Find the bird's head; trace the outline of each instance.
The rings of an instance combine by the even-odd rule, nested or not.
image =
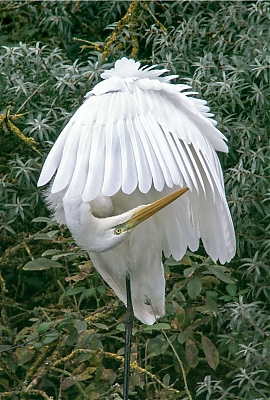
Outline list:
[[[134,228],[147,219],[177,199],[185,193],[189,188],[185,187],[158,200],[152,203],[147,205],[143,205],[139,206],[120,215],[112,217],[106,218],[106,222],[109,227],[106,232],[107,238],[105,242],[110,243],[110,249],[115,247],[122,243],[125,238],[131,233]],[[105,250],[109,250],[108,248]]]

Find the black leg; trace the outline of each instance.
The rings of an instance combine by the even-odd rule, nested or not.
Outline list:
[[[134,316],[132,301],[131,294],[130,277],[129,274],[127,274],[126,279],[126,284],[127,306],[125,318],[124,324],[125,322],[125,348],[124,371],[124,383],[123,396],[123,400],[128,400],[129,383],[130,365],[131,340],[133,324]]]

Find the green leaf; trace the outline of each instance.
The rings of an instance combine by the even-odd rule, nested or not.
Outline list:
[[[183,265],[188,265],[192,266],[192,262],[189,256],[187,255],[186,255],[180,260],[180,264]]]
[[[42,253],[42,257],[49,256],[53,255],[61,253],[60,252],[60,250],[56,249],[49,249]]]
[[[110,328],[106,325],[102,323],[98,323],[98,322],[96,323],[92,323],[91,325],[95,326],[100,329],[107,330]]]
[[[78,333],[85,332],[83,331],[87,330],[87,322],[83,320],[76,320],[75,325],[76,330],[77,328]]]
[[[47,344],[51,343],[57,339],[59,338],[59,333],[57,332],[52,332],[48,334],[47,334],[42,341],[43,344]]]
[[[106,290],[107,289],[103,286],[99,286],[98,285],[97,290],[100,294],[105,294]]]
[[[209,321],[212,318],[208,316],[205,317],[196,319],[195,321],[188,326],[188,329],[192,329],[193,330],[197,328],[202,325],[206,325]],[[197,306],[196,311],[198,308]]]
[[[181,265],[180,264],[180,262],[175,260],[173,257],[170,257],[166,259],[164,263],[164,265],[169,266]]]
[[[190,331],[192,330],[188,330],[188,329],[184,331],[180,333],[179,333],[177,338],[179,343],[182,344],[186,342],[186,341],[190,336],[192,332]]]
[[[164,262],[164,274],[166,275],[170,275],[170,268],[167,264],[166,266]]]
[[[227,270],[223,267],[217,266],[209,266],[208,269],[211,273],[215,275],[218,279],[226,283],[234,283],[234,281],[229,275],[224,273],[223,270]]]
[[[189,267],[191,268],[186,268],[183,272],[184,276],[188,278],[191,276],[192,276],[192,275],[196,269],[195,267]]]
[[[62,265],[59,263],[55,261],[49,259],[43,258],[38,258],[34,260],[29,262],[24,265],[23,270],[29,271],[40,270],[46,270],[52,268],[62,268]]]
[[[198,349],[194,341],[190,339],[186,340],[185,353],[186,360],[188,364],[191,368],[195,368],[197,366],[198,362]]]
[[[149,356],[157,356],[161,354],[162,354],[162,348],[165,343],[167,343],[162,335],[159,335],[149,340],[147,347],[147,352]]]
[[[51,328],[53,324],[52,322],[43,322],[39,324],[37,330],[38,334],[42,335],[43,334],[49,329],[51,329]]]
[[[169,324],[165,323],[155,323],[155,324],[150,326],[148,325],[143,326],[143,330],[145,331],[160,330],[170,330],[171,328],[171,326]]]
[[[69,330],[69,327],[72,323],[73,325],[75,321],[72,317],[69,317],[65,318],[61,320],[60,320],[59,324],[56,325],[56,328],[59,333],[61,330],[65,330],[65,329]]]
[[[38,351],[43,347],[43,343],[39,342],[38,343],[34,343],[34,348]]]
[[[69,346],[72,345],[78,341],[78,333],[77,329],[73,329],[73,330],[67,338],[66,340],[66,344]]]
[[[49,218],[45,217],[38,217],[36,218],[35,218],[31,221],[34,222],[44,222],[48,224],[48,225],[52,224],[56,225],[56,222],[55,222]]]
[[[191,299],[196,299],[201,290],[201,283],[199,279],[195,278],[188,281],[187,288],[188,294]]]
[[[60,230],[55,230],[45,233],[37,233],[34,237],[35,240],[53,240],[57,235],[59,231]]]
[[[228,349],[230,353],[234,355],[238,352],[239,349],[239,345],[238,344],[233,342],[234,343],[229,343],[228,345]]]
[[[196,307],[194,306],[190,306],[186,308],[185,313],[185,325],[188,326],[193,320],[196,314]]]
[[[117,325],[116,328],[118,330],[122,332],[125,332],[125,328],[124,323],[121,323]]]
[[[82,299],[90,297],[94,295],[96,290],[96,289],[92,287],[88,289],[85,289],[82,293],[80,300],[81,301]]]
[[[237,290],[238,290],[237,286],[234,284],[229,284],[226,286],[226,290],[229,295],[233,297],[234,296],[237,294]]]
[[[91,340],[89,344],[90,349],[92,350],[103,349],[103,345],[101,341],[102,340],[96,339],[92,340]]]
[[[76,288],[71,288],[67,290],[64,294],[64,296],[71,296],[75,295],[84,291],[86,289],[83,287],[74,287]]]
[[[210,339],[204,336],[202,336],[202,347],[207,361],[210,367],[214,370],[216,369],[219,362],[219,354],[217,349]]]
[[[212,297],[206,296],[205,304],[207,309],[211,312],[213,312],[218,313],[219,311],[217,303]]]
[[[55,238],[57,235],[59,231],[60,230],[54,230],[47,232],[48,237],[51,239]]]
[[[178,306],[176,310],[176,317],[178,322],[180,326],[183,325],[183,324],[185,320],[185,311],[183,307],[179,306]]]
[[[163,383],[165,386],[169,386],[170,380],[170,375],[169,374],[165,374],[163,378]]]

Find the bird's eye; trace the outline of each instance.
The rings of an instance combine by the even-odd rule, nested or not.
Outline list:
[[[120,235],[122,232],[122,228],[115,228],[114,233],[116,235]]]

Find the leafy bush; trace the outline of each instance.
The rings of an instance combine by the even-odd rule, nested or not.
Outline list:
[[[179,82],[189,83],[202,97],[207,99],[222,131],[228,138],[229,155],[220,155],[224,170],[227,197],[237,233],[237,254],[230,264],[223,266],[213,264],[201,248],[197,254],[187,253],[183,260],[164,259],[167,286],[166,315],[152,327],[136,323],[133,334],[132,363],[130,399],[267,399],[269,395],[269,317],[267,308],[269,303],[270,248],[269,199],[270,166],[269,97],[270,64],[268,33],[269,29],[270,5],[269,1],[185,2],[63,1],[25,1],[1,3],[0,68],[0,117],[1,135],[0,170],[1,284],[0,398],[18,398],[113,399],[120,398],[123,375],[124,328],[123,321],[125,309],[95,271],[86,254],[76,246],[65,228],[56,226],[51,220],[42,200],[42,192],[36,188],[39,172],[49,150],[62,128],[82,102],[84,96],[100,79],[100,72],[112,66],[115,59],[125,55],[149,64],[157,64],[179,75]]]

